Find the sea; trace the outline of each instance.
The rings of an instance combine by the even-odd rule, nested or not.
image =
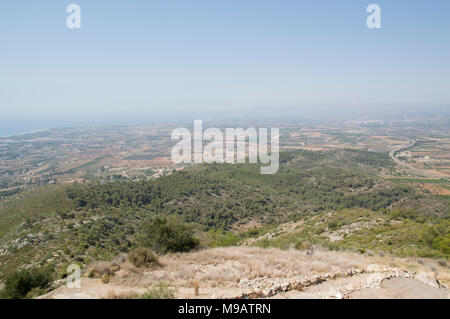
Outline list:
[[[8,137],[41,131],[50,129],[74,127],[91,126],[116,125],[127,125],[128,123],[131,125],[136,123],[122,121],[117,121],[109,120],[109,121],[94,119],[72,119],[68,118],[52,119],[48,119],[38,118],[34,119],[28,118],[10,118],[8,119],[0,119],[0,137]]]
[[[175,118],[172,116],[157,116],[148,114],[142,115],[136,115],[132,114],[124,115],[94,116],[90,115],[84,116],[64,116],[52,117],[48,116],[5,117],[0,115],[0,137],[8,137],[41,131],[50,129],[63,128],[68,128],[90,126],[130,125],[139,125],[152,124],[166,122],[179,121],[183,119],[179,118]]]

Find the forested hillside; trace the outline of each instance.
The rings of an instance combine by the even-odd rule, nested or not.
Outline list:
[[[224,164],[196,165],[168,176],[146,181],[125,181],[45,187],[9,197],[0,209],[1,233],[0,269],[4,273],[24,265],[52,265],[61,275],[67,265],[75,261],[83,265],[97,259],[107,259],[140,245],[144,233],[142,227],[144,222],[155,216],[172,216],[192,227],[202,246],[217,246],[247,243],[250,237],[253,245],[287,247],[308,241],[333,249],[347,249],[364,251],[368,249],[381,250],[394,254],[439,257],[449,257],[448,202],[424,193],[412,186],[383,179],[378,173],[391,168],[393,164],[386,154],[347,150],[331,152],[296,151],[281,154],[281,168],[275,175],[260,175],[258,165],[242,164]],[[279,225],[294,222],[304,225],[285,234],[277,231]]]

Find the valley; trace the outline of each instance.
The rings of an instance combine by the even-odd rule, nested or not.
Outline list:
[[[372,289],[384,289],[386,297],[396,293],[406,297],[405,287],[418,287],[426,281],[437,290],[429,293],[445,298],[448,285],[450,183],[448,179],[449,151],[447,122],[440,119],[421,125],[399,122],[364,122],[291,124],[257,123],[264,128],[280,124],[280,169],[275,175],[260,175],[259,164],[214,164],[176,165],[170,161],[170,132],[174,124],[149,127],[107,127],[52,130],[0,140],[2,181],[0,205],[0,280],[7,292],[11,276],[19,270],[44,271],[52,278],[51,284],[22,296],[28,298],[43,295],[50,298],[76,297],[115,298],[142,298],[157,283],[168,285],[158,289],[172,297],[193,298],[192,291],[198,282],[204,298],[286,297],[347,298],[373,295]],[[68,290],[64,283],[68,275],[67,267],[73,263],[82,268],[84,290]],[[156,253],[157,264],[135,266],[128,256],[144,247]],[[111,270],[89,271],[99,263]],[[369,281],[376,277],[379,283],[372,287]],[[267,256],[271,256],[264,267],[259,265]],[[226,128],[230,123],[224,122],[213,124]],[[370,271],[371,267],[380,267],[386,271]],[[250,123],[237,123],[242,127],[248,127]],[[297,284],[304,288],[295,293]],[[185,273],[179,267],[193,270]],[[239,277],[249,281],[236,282]],[[131,281],[121,281],[123,275]],[[353,260],[362,261],[355,266]]]

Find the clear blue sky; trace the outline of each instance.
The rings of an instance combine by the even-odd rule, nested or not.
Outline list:
[[[279,112],[286,110],[307,111],[331,108],[338,110],[373,110],[450,108],[450,0],[416,0],[365,1],[355,0],[238,0],[154,0],[136,1],[49,0],[29,1],[15,0],[0,2],[0,117],[60,116],[69,118],[79,116],[123,116],[127,114],[157,118],[177,118],[186,115],[202,118],[225,114]],[[366,6],[371,3],[380,4],[382,11],[382,27],[379,31],[366,28]],[[69,30],[66,26],[66,6],[74,2],[81,6],[81,30]]]

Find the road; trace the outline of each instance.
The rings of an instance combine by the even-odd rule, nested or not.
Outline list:
[[[395,153],[401,151],[406,150],[412,147],[416,144],[416,140],[411,140],[407,145],[395,148],[391,150],[389,154],[390,156],[396,164],[409,170],[409,173],[420,176],[428,178],[433,178],[449,180],[449,178],[441,173],[430,170],[425,169],[417,168],[403,161],[396,157],[395,158]]]

